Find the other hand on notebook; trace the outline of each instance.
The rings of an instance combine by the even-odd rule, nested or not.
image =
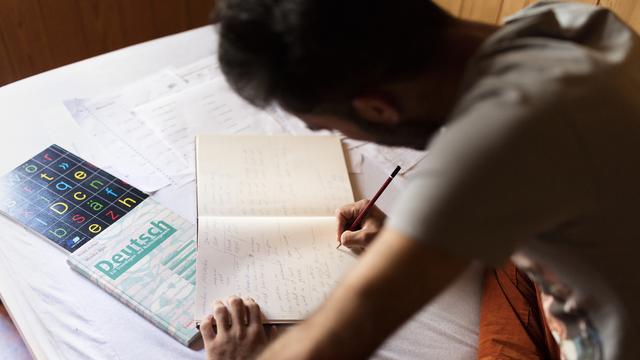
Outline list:
[[[369,202],[367,198],[353,203],[345,205],[337,209],[335,213],[338,221],[337,238],[338,242],[347,247],[357,254],[361,254],[369,244],[378,234],[387,216],[378,208],[374,206],[369,210],[362,224],[357,230],[353,231],[348,230],[351,224],[356,218],[362,209],[366,207]]]
[[[258,305],[254,300],[249,298],[241,299],[237,297],[230,297],[227,306],[221,301],[214,302],[212,306],[212,314],[204,318],[200,326],[205,346],[207,360],[236,359],[244,359],[253,358],[267,343],[270,339],[277,335],[275,327],[271,329],[269,338],[263,326],[263,316]]]

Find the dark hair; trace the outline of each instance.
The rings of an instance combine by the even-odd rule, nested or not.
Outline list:
[[[240,96],[258,107],[265,107],[275,101],[291,111],[302,113],[317,112],[318,105],[347,101],[365,89],[382,83],[416,74],[428,64],[437,48],[444,25],[451,17],[429,0],[223,0],[219,14],[220,28],[219,58],[222,70],[231,86]]]

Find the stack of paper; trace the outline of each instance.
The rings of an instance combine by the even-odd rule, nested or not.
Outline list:
[[[87,99],[70,99],[64,103],[75,120],[94,145],[93,151],[100,158],[120,160],[116,162],[108,161],[104,166],[129,182],[148,192],[153,192],[168,186],[180,186],[195,181],[194,153],[194,141],[196,133],[278,133],[282,131],[278,123],[265,113],[256,110],[233,93],[224,80],[213,57],[209,57],[179,69],[167,69],[130,84],[117,92]]]
[[[263,110],[256,109],[235,94],[224,79],[215,56],[210,56],[178,69],[166,69],[130,84],[116,92],[91,98],[71,99],[65,102],[67,109],[90,140],[92,149],[85,149],[103,162],[97,160],[99,165],[143,190],[151,193],[168,186],[181,186],[195,181],[195,135],[205,133],[232,134],[252,133],[331,134],[327,131],[315,132],[308,129],[303,122],[278,108]],[[348,159],[351,172],[359,172],[364,157],[377,163],[386,169],[400,165],[404,174],[424,158],[426,152],[397,148],[392,148],[342,137],[349,154]]]

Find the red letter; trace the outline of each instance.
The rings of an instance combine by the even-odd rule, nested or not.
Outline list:
[[[71,219],[73,221],[76,223],[81,224],[86,220],[86,217],[83,216],[79,214],[74,214]]]
[[[111,218],[114,222],[117,218],[118,220],[119,215],[115,214],[112,210],[110,210],[106,213],[106,216],[112,217]]]

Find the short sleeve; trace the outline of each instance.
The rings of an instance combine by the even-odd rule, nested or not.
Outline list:
[[[589,207],[591,186],[577,137],[572,127],[563,117],[563,102],[551,103],[547,96],[534,101],[515,88],[503,87],[498,90],[488,90],[478,94],[477,99],[456,117],[433,142],[427,157],[397,201],[387,225],[418,241],[433,244],[451,253],[497,265],[503,263],[521,242],[578,216]]]

